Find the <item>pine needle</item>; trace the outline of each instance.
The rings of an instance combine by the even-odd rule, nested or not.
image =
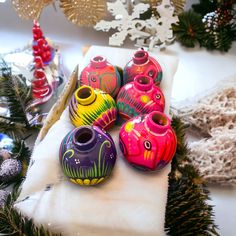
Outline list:
[[[216,231],[217,227],[214,223],[213,216],[213,208],[208,203],[209,199],[209,193],[204,186],[203,181],[197,170],[193,167],[188,158],[188,149],[185,140],[185,135],[184,126],[180,119],[174,116],[172,125],[176,132],[178,140],[178,145],[175,157],[172,161],[172,169],[169,175],[169,182],[168,195],[165,220],[165,229],[167,234],[173,236],[186,235],[219,235]]]

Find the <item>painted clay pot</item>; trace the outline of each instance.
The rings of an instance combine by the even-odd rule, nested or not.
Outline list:
[[[94,89],[89,86],[82,86],[76,90],[74,94],[71,99],[69,106],[69,110],[70,118],[73,124],[77,127],[84,125],[95,125],[107,130],[113,125],[116,119],[117,115],[117,110],[115,102],[113,98],[108,94],[98,89]]]
[[[140,74],[149,76],[154,79],[153,80],[154,84],[159,85],[161,81],[162,77],[162,69],[160,65],[154,58],[149,56],[147,52],[143,50],[140,50],[136,51],[131,61],[128,62],[124,69],[124,82],[125,84],[133,81],[136,75]]]
[[[149,114],[140,116],[133,118],[124,124],[121,128],[119,137],[120,143],[120,147],[127,161],[134,166],[140,169],[145,170],[159,170],[166,166],[172,159],[174,155],[176,150],[177,142],[176,136],[173,130],[170,125],[171,122],[165,114],[155,111]]]
[[[74,129],[68,133],[62,141],[60,148],[59,154],[60,162],[63,171],[65,175],[69,178],[71,182],[81,185],[94,185],[100,183],[110,175],[112,171],[115,164],[117,154],[114,142],[109,134],[100,128],[96,126],[83,126]]]
[[[126,119],[129,119],[136,116],[143,114],[147,114],[153,111],[157,111],[164,112],[165,102],[164,96],[159,87],[155,86],[151,77],[143,75],[137,75],[134,79],[134,81],[127,84],[122,87],[117,97],[117,105],[119,112],[120,116]]]
[[[112,96],[113,97],[115,97],[119,91],[121,84],[121,80],[120,75],[118,71],[114,66],[107,62],[106,58],[105,58],[101,56],[96,56],[90,60],[90,63],[84,69],[81,73],[80,80],[80,84],[83,85],[88,85],[94,88],[97,88],[102,90],[106,92]]]

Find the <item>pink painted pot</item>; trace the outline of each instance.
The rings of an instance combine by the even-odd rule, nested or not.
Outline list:
[[[137,75],[134,80],[134,81],[127,84],[122,87],[117,97],[117,105],[119,112],[120,116],[126,119],[129,119],[136,116],[143,114],[147,114],[153,111],[157,111],[164,112],[165,102],[164,96],[160,88],[153,84],[153,80],[151,77],[144,75]]]
[[[80,84],[82,85],[86,85],[91,86],[91,87],[100,89],[105,92],[109,94],[113,97],[115,97],[119,91],[121,84],[121,79],[118,70],[114,66],[107,62],[106,58],[105,58],[101,56],[96,56],[90,60],[90,62],[84,69],[81,73],[80,80]]]
[[[134,166],[139,168],[143,170],[159,170],[166,166],[172,159],[176,151],[177,141],[175,133],[171,127],[170,123],[171,123],[170,119],[164,114],[157,111],[151,113],[144,116],[139,116],[131,119],[125,123],[122,127],[120,131],[119,139],[120,143],[120,147],[127,161]]]
[[[124,82],[125,84],[133,81],[136,75],[140,74],[149,76],[149,77],[153,78],[153,80],[154,84],[159,85],[161,81],[162,77],[162,69],[160,65],[154,58],[149,56],[149,55],[146,51],[142,50],[137,50],[139,51],[136,51],[132,59],[127,64],[124,69]]]

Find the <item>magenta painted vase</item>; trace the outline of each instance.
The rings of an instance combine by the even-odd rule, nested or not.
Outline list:
[[[113,97],[115,97],[119,91],[121,84],[121,80],[120,75],[118,71],[114,66],[107,62],[106,58],[105,58],[101,56],[96,56],[90,60],[90,63],[84,69],[81,73],[80,78],[80,84],[83,85],[88,85],[94,88],[97,88],[102,90],[106,92],[112,96]]]
[[[96,126],[83,126],[74,129],[68,133],[62,141],[60,148],[59,155],[60,162],[63,171],[65,175],[69,178],[71,182],[81,185],[95,185],[100,183],[110,175],[112,171],[116,161],[116,156],[117,154],[114,142],[111,137],[107,132]]]
[[[80,86],[75,92],[71,99],[69,106],[69,112],[70,118],[74,126],[78,127],[84,125],[95,125],[107,130],[113,125],[117,117],[117,111],[116,104],[113,98],[107,93],[99,89],[94,89],[89,86]]]
[[[133,57],[131,61],[128,62],[124,69],[124,82],[125,84],[133,81],[136,75],[140,74],[149,76],[149,77],[153,78],[153,80],[154,84],[159,85],[161,81],[162,77],[162,69],[160,65],[154,58],[149,56],[149,55],[146,51],[142,50],[139,50],[135,52]]]
[[[151,77],[144,75],[137,75],[134,79],[134,81],[127,84],[122,87],[117,97],[117,106],[120,116],[126,119],[129,119],[136,116],[143,114],[147,114],[153,111],[157,111],[164,112],[165,102],[164,96],[160,88],[153,84],[153,80]]]
[[[169,118],[163,113],[156,111],[154,111],[149,114],[136,117],[131,119],[125,123],[122,127],[120,131],[119,139],[120,143],[120,147],[127,161],[134,166],[139,168],[143,170],[159,170],[166,166],[172,159],[176,151],[177,141],[175,133],[171,127],[171,122]]]

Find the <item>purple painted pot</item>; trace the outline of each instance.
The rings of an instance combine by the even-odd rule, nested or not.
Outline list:
[[[69,178],[71,182],[81,185],[93,185],[97,184],[101,182],[110,175],[112,171],[115,164],[117,154],[114,142],[111,136],[107,132],[96,126],[83,126],[74,129],[68,133],[62,141],[60,148],[59,155],[60,161],[64,174]]]

